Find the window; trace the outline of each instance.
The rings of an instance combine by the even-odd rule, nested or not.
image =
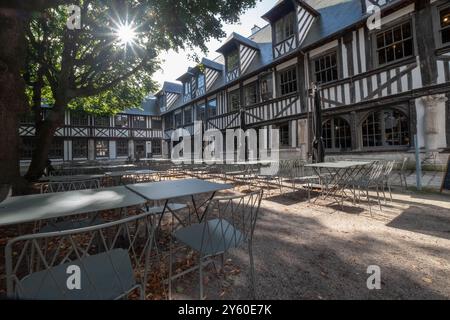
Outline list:
[[[413,47],[413,43],[412,28],[411,22],[407,22],[402,24],[384,31],[377,34],[376,43],[377,41],[377,54],[378,64],[382,65],[400,60],[409,57],[413,56],[414,52]]]
[[[94,125],[97,127],[109,127],[110,125],[110,120],[109,116],[96,116],[94,119]]]
[[[183,87],[184,95],[186,96],[190,96],[191,94],[191,83],[189,82],[185,82],[183,83]]]
[[[362,127],[363,147],[378,147],[401,146],[410,146],[410,138],[408,120],[406,116],[399,111],[391,109],[392,110],[387,110],[371,113],[363,123]]]
[[[76,140],[72,140],[72,158],[75,159],[80,159],[78,158],[84,159],[88,158],[88,141],[85,139],[78,139]]]
[[[245,102],[245,106],[250,106],[256,104],[258,101],[257,82],[254,82],[244,87],[244,94]]]
[[[199,105],[197,105],[196,110],[196,120],[199,121],[204,121],[205,119],[205,105],[203,104]]]
[[[161,155],[161,141],[159,140],[153,140],[152,143],[152,154],[157,155]]]
[[[115,127],[118,128],[127,128],[128,126],[128,116],[126,115],[116,115],[115,118]]]
[[[144,129],[146,128],[146,121],[145,116],[133,116],[132,121],[133,128]]]
[[[34,112],[27,112],[20,117],[19,122],[20,125],[34,125],[35,123],[35,119]]]
[[[87,114],[83,113],[71,113],[70,117],[71,119],[71,125],[74,126],[88,126],[89,124],[89,117]]]
[[[442,45],[446,45],[450,44],[450,7],[445,7],[447,8],[442,9],[439,14],[440,18],[440,35],[441,43]]]
[[[295,17],[294,12],[292,12],[280,19],[275,23],[275,39],[276,43],[279,43],[293,36],[294,36],[295,30],[294,32],[295,26]]]
[[[109,157],[109,141],[105,140],[97,140],[95,143],[96,158],[105,158]]]
[[[318,58],[314,61],[315,73],[315,79],[317,83],[323,84],[334,81],[338,80],[337,54],[335,52]]]
[[[263,101],[267,101],[273,99],[273,78],[271,73],[268,73],[260,78],[260,84],[261,100]]]
[[[290,124],[286,123],[279,126],[279,133],[280,143],[280,147],[286,147],[290,146],[289,131],[289,125]]]
[[[28,137],[24,137],[22,138],[21,151],[21,159],[28,160],[32,159],[34,149],[35,145],[35,138]]]
[[[197,78],[198,91],[199,90],[201,90],[205,88],[205,75],[201,73],[200,73]]]
[[[128,157],[128,140],[121,139],[116,141],[116,153],[117,157]]]
[[[162,128],[162,121],[159,119],[151,119],[151,123],[152,129],[159,130],[163,129]]]
[[[184,109],[184,122],[185,124],[189,124],[193,122],[192,112],[192,108],[190,107]]]
[[[175,127],[177,128],[182,126],[183,124],[183,115],[181,111],[176,113],[175,112],[174,118],[175,116]]]
[[[295,67],[284,71],[280,71],[279,76],[280,94],[282,96],[293,93],[297,91],[297,78],[296,69]]]
[[[322,136],[324,141],[324,145],[325,149],[340,151],[345,151],[351,149],[351,132],[350,125],[344,119],[340,118],[334,118],[325,122],[323,126],[323,132]]]
[[[211,118],[216,116],[217,114],[217,101],[216,99],[213,99],[209,100],[207,105],[208,113],[208,118]]]
[[[63,140],[58,138],[54,138],[52,142],[49,150],[48,157],[51,159],[63,159],[64,157],[64,142]]]
[[[228,100],[229,110],[230,112],[234,111],[239,110],[240,106],[240,94],[239,89],[233,91],[228,94]]]
[[[229,72],[239,68],[239,51],[236,49],[230,53],[227,57],[227,71]]]
[[[166,131],[168,129],[169,129],[173,127],[173,121],[172,114],[169,114],[164,117],[164,123]]]

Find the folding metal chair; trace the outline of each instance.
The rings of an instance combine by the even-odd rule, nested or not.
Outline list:
[[[146,213],[129,217],[116,221],[88,227],[57,232],[33,234],[18,237],[9,241],[6,246],[5,253],[7,289],[7,297],[13,299],[30,299],[37,300],[56,299],[60,300],[119,299],[128,297],[132,292],[138,290],[141,299],[145,299],[145,286],[147,279],[152,249],[154,245],[154,227],[151,214]],[[76,285],[78,279],[79,286]]]
[[[250,273],[251,291],[254,298],[255,296],[254,266],[252,245],[253,243],[253,235],[263,194],[263,190],[244,195],[214,198],[210,204],[212,213],[203,222],[194,224],[179,229],[173,232],[173,238],[180,243],[188,247],[197,252],[199,256],[198,265],[176,275],[172,275],[173,263],[173,255],[172,240],[170,247],[169,280],[169,299],[172,299],[172,281],[188,273],[197,269],[199,270],[199,283],[200,299],[204,299],[203,276],[203,267],[210,262],[213,257],[222,256],[222,265],[225,253],[234,248],[247,244],[250,261]]]

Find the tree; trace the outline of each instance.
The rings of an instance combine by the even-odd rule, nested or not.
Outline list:
[[[20,183],[19,160],[19,149],[18,120],[19,114],[26,111],[27,103],[25,95],[25,84],[21,76],[25,66],[25,49],[26,45],[25,36],[25,27],[29,20],[31,12],[42,10],[51,6],[55,6],[64,3],[64,0],[36,0],[32,1],[24,0],[8,1],[0,0],[0,40],[2,44],[0,48],[0,162],[0,184],[16,185]]]
[[[67,8],[60,6],[44,10],[42,14],[32,19],[27,28],[28,54],[27,72],[25,78],[29,86],[29,94],[37,122],[37,144],[29,170],[26,177],[29,181],[41,177],[56,128],[62,125],[66,108],[82,109],[98,113],[109,113],[139,105],[145,95],[156,88],[151,78],[158,65],[157,57],[162,50],[198,47],[205,51],[205,43],[211,39],[223,37],[222,22],[235,23],[243,11],[255,4],[255,0],[237,1],[197,1],[149,0],[131,1],[117,0],[108,2],[83,0],[77,2],[81,9],[82,29],[69,30],[66,26],[68,15]],[[52,104],[52,110],[44,120],[40,111],[42,97]],[[136,36],[125,43],[119,37],[124,30]]]

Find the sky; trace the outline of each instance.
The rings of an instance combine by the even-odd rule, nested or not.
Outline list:
[[[267,22],[260,17],[272,8],[276,2],[276,0],[259,0],[254,8],[247,10],[240,18],[240,22],[237,24],[225,24],[223,29],[227,35],[227,36],[220,40],[213,40],[207,43],[207,45],[209,52],[205,55],[199,50],[196,51],[200,58],[205,57],[212,59],[216,58],[220,53],[215,52],[233,31],[247,37],[251,35],[251,30],[255,24],[260,27],[267,25]],[[161,85],[166,81],[176,82],[176,79],[186,72],[189,66],[195,66],[195,62],[189,59],[189,52],[183,51],[176,52],[172,50],[161,55],[160,58],[162,60],[161,69],[154,75],[154,79]]]

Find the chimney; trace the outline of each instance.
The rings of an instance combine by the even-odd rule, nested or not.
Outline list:
[[[251,34],[253,35],[259,31],[260,30],[262,29],[258,26],[256,25],[255,24],[251,30]]]

